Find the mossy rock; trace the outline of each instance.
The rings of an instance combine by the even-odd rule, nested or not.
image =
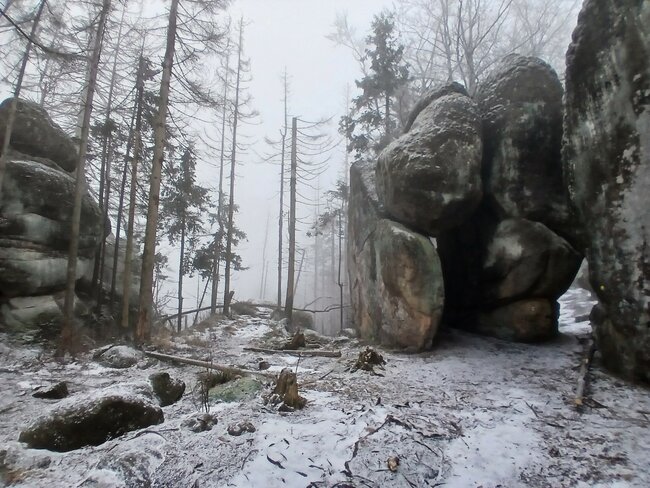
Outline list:
[[[211,400],[226,402],[238,402],[250,400],[255,397],[262,387],[262,383],[260,381],[250,377],[243,377],[211,388],[209,392],[209,396]]]

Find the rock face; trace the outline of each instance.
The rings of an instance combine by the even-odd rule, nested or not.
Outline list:
[[[568,199],[563,180],[561,153],[562,125],[562,102],[563,90],[557,74],[551,67],[538,58],[510,55],[505,58],[497,70],[478,89],[477,98],[484,124],[483,182],[486,198],[494,207],[499,216],[518,217],[544,223],[553,230],[566,229],[568,224]]]
[[[378,340],[378,332],[381,322],[381,313],[377,285],[374,245],[375,237],[374,232],[381,212],[381,208],[376,193],[374,164],[355,162],[350,168],[350,194],[348,206],[348,237],[347,241],[348,264],[353,320],[361,338],[372,341]]]
[[[534,342],[552,337],[557,331],[557,300],[569,287],[579,268],[582,258],[567,242],[542,224],[523,219],[508,219],[500,221],[489,211],[483,208],[466,224],[438,239],[447,293],[446,320],[453,325],[504,339],[525,342]]]
[[[20,98],[17,102],[17,108],[10,142],[10,146],[16,150],[26,154],[41,158],[46,158],[52,161],[66,171],[71,172],[76,169],[78,158],[77,147],[59,126],[55,124],[43,108],[32,102]],[[4,137],[6,123],[12,99],[10,98],[3,101],[0,105],[0,145]]]
[[[95,393],[70,397],[58,403],[52,410],[36,420],[20,433],[19,440],[32,448],[45,449],[62,452],[73,450],[89,445],[98,445],[127,432],[163,422],[164,418],[161,408],[153,402],[153,394],[150,386],[146,384],[133,384],[110,387]]]
[[[569,181],[570,195],[586,233],[591,282],[600,301],[595,328],[599,349],[607,366],[629,378],[650,381],[650,214],[647,209],[650,190],[650,2],[635,0],[587,0],[583,6],[567,57],[565,127],[563,154]]]
[[[65,290],[68,247],[70,243],[70,229],[74,198],[75,180],[65,170],[74,170],[77,154],[75,144],[52,122],[44,111],[30,102],[20,100],[5,171],[0,202],[0,298],[4,322],[14,330],[33,327],[56,328],[62,317],[58,305],[58,295]],[[104,236],[99,206],[89,193],[84,193],[82,200],[77,278],[92,269],[92,260],[97,246]],[[10,101],[6,100],[0,106],[0,132],[4,127]]]
[[[427,237],[409,230],[400,224],[385,219],[377,222],[375,246],[378,290],[381,302],[382,316],[380,339],[382,343],[415,350],[422,350],[430,347],[439,326],[444,304],[444,289],[440,261],[433,245]]]
[[[440,314],[444,302],[444,323],[509,340],[532,342],[548,339],[557,333],[558,308],[557,299],[569,288],[583,258],[566,239],[580,243],[570,215],[561,156],[562,130],[562,88],[556,73],[540,59],[512,55],[506,58],[480,88],[475,103],[457,83],[430,92],[415,107],[406,126],[407,132],[386,147],[377,160],[376,191],[368,166],[357,162],[351,169],[349,215],[349,260],[354,318],[361,338],[418,350],[429,347],[441,321]],[[428,238],[437,237],[437,250]]]
[[[429,347],[440,323],[444,294],[440,264],[434,247],[426,237],[414,232],[395,222],[381,218],[383,210],[377,199],[374,180],[375,176],[373,165],[357,162],[351,167],[350,198],[348,210],[348,258],[354,320],[361,339],[380,342],[384,345],[419,350]]]
[[[408,132],[387,146],[379,157],[377,165],[377,192],[380,200],[391,218],[427,235],[436,236],[468,217],[479,203],[482,195],[480,169],[482,151],[481,120],[475,102],[459,89],[454,89],[457,84],[439,90],[425,98],[430,102],[424,108],[416,107],[417,114]]]

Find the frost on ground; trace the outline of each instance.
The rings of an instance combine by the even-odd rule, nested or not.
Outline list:
[[[562,299],[561,334],[555,341],[541,345],[513,344],[456,331],[444,331],[434,351],[410,356],[381,350],[388,363],[378,375],[348,369],[364,345],[342,338],[328,340],[325,349],[342,349],[342,358],[296,357],[244,351],[245,346],[265,346],[285,340],[288,335],[265,315],[206,323],[179,337],[158,343],[161,352],[255,370],[262,359],[270,363],[272,372],[288,366],[297,372],[302,395],[309,401],[304,409],[286,414],[264,404],[263,396],[272,389],[270,380],[254,398],[229,403],[211,400],[211,412],[218,421],[212,429],[196,433],[181,425],[200,410],[196,377],[201,368],[142,359],[129,369],[110,369],[93,362],[90,354],[73,364],[60,365],[39,348],[10,345],[6,337],[0,337],[0,478],[7,485],[25,487],[409,487],[650,487],[650,396],[645,388],[624,383],[603,371],[597,358],[592,368],[590,392],[583,413],[575,412],[573,398],[589,323],[583,318],[592,305],[585,291],[572,288]],[[184,380],[188,387],[182,401],[164,408],[165,422],[101,444],[65,453],[29,449],[17,441],[21,429],[40,414],[56,405],[57,401],[32,398],[33,389],[65,379],[72,395],[91,392],[101,387],[143,380],[158,370]],[[228,426],[250,421],[256,430],[236,436],[228,435]]]

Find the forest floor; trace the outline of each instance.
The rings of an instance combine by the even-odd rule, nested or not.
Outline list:
[[[271,381],[243,399],[228,402],[213,400],[210,407],[218,422],[211,430],[195,434],[181,425],[201,408],[195,387],[200,367],[145,360],[123,371],[102,367],[88,355],[65,365],[53,361],[50,353],[38,347],[19,347],[0,334],[0,484],[24,487],[335,487],[564,487],[650,487],[650,391],[615,378],[603,370],[597,355],[591,370],[589,394],[583,412],[577,412],[573,404],[579,368],[590,328],[588,321],[575,322],[590,311],[592,303],[584,290],[572,289],[562,298],[561,333],[556,340],[540,345],[515,344],[455,331],[444,331],[434,351],[410,356],[380,349],[388,364],[376,374],[348,369],[365,346],[350,338],[321,338],[325,350],[341,349],[342,358],[269,355],[242,350],[247,346],[267,346],[289,335],[266,314],[205,323],[175,338],[158,341],[161,352],[257,370],[260,359],[270,362],[272,372],[288,366],[297,372],[300,392],[308,401],[303,410],[282,414],[262,400],[272,387]],[[33,388],[61,380],[67,381],[72,395],[119,383],[144,380],[155,371],[165,371],[187,383],[187,390],[181,401],[164,408],[165,422],[95,446],[64,453],[30,449],[17,441],[20,430],[57,401],[32,398]],[[252,423],[256,431],[233,437],[227,427],[245,421]],[[388,460],[399,458],[399,466],[389,469]]]

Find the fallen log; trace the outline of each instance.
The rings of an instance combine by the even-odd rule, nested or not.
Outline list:
[[[302,351],[289,349],[269,349],[253,347],[244,347],[243,350],[248,351],[257,352],[271,354],[284,354],[293,356],[312,357],[327,357],[336,358],[341,357],[341,350],[331,351],[309,350]]]
[[[581,411],[584,404],[584,397],[585,397],[588,385],[588,377],[589,371],[596,348],[595,342],[593,336],[590,336],[588,341],[585,355],[582,360],[578,378],[576,393],[574,404],[577,410]]]
[[[272,373],[248,370],[215,364],[210,362],[175,356],[154,352],[145,351],[144,353],[146,356],[161,360],[179,362],[177,363],[192,365],[202,367],[208,369],[219,371],[226,374],[233,375],[256,375],[274,379],[276,375]]]

